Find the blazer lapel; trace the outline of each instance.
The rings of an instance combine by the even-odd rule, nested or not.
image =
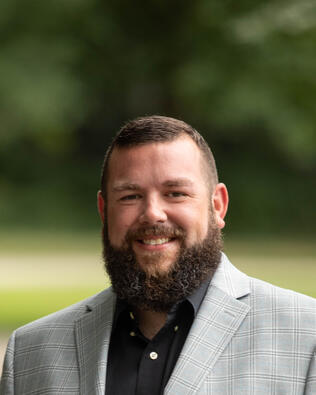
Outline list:
[[[110,288],[97,296],[97,298],[92,300],[91,304],[87,305],[87,310],[84,316],[77,320],[75,327],[78,356],[79,369],[80,373],[80,395],[104,395],[105,391],[106,372],[107,356],[110,339],[115,299],[114,294]]]
[[[249,293],[249,278],[232,266],[224,254],[221,263],[213,278],[203,302],[195,319],[174,370],[172,375],[165,389],[165,395],[187,395],[196,393],[199,387],[203,384],[205,377],[211,370],[222,353],[236,332],[249,311],[249,306],[236,299]]]

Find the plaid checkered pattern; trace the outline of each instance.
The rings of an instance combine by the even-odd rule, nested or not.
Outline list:
[[[207,292],[164,393],[168,395],[309,395],[316,394],[316,300],[248,277],[236,269],[223,254],[222,261]],[[0,395],[79,394],[84,395],[104,394],[107,357],[115,299],[113,291],[109,289],[91,298],[20,328],[10,338],[5,360]]]

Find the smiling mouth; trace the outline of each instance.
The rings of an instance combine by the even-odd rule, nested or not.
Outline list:
[[[169,242],[175,239],[173,238],[158,238],[154,239],[145,239],[137,240],[141,243],[147,245],[161,245]]]

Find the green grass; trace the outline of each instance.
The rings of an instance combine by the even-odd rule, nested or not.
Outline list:
[[[48,232],[44,233],[34,232],[17,232],[10,234],[0,231],[0,332],[7,332],[19,326],[65,307],[96,293],[110,285],[102,269],[100,234],[96,233],[64,233]],[[313,240],[263,239],[230,239],[225,241],[225,251],[235,266],[249,275],[269,282],[282,287],[292,289],[311,296],[316,297],[316,247]]]
[[[2,302],[1,307],[0,328],[2,332],[6,332],[32,321],[61,309],[88,297],[100,291],[97,287],[90,287],[88,288],[66,289],[55,289],[51,288],[47,289],[41,289],[41,288],[33,290],[27,289],[11,290],[9,289],[0,291],[0,299]]]

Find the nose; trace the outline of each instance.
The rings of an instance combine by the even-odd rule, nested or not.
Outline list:
[[[166,221],[167,219],[167,215],[164,209],[162,202],[160,202],[158,198],[152,198],[145,199],[141,214],[139,218],[139,222],[142,224],[148,224],[150,225],[158,223],[162,223]]]

